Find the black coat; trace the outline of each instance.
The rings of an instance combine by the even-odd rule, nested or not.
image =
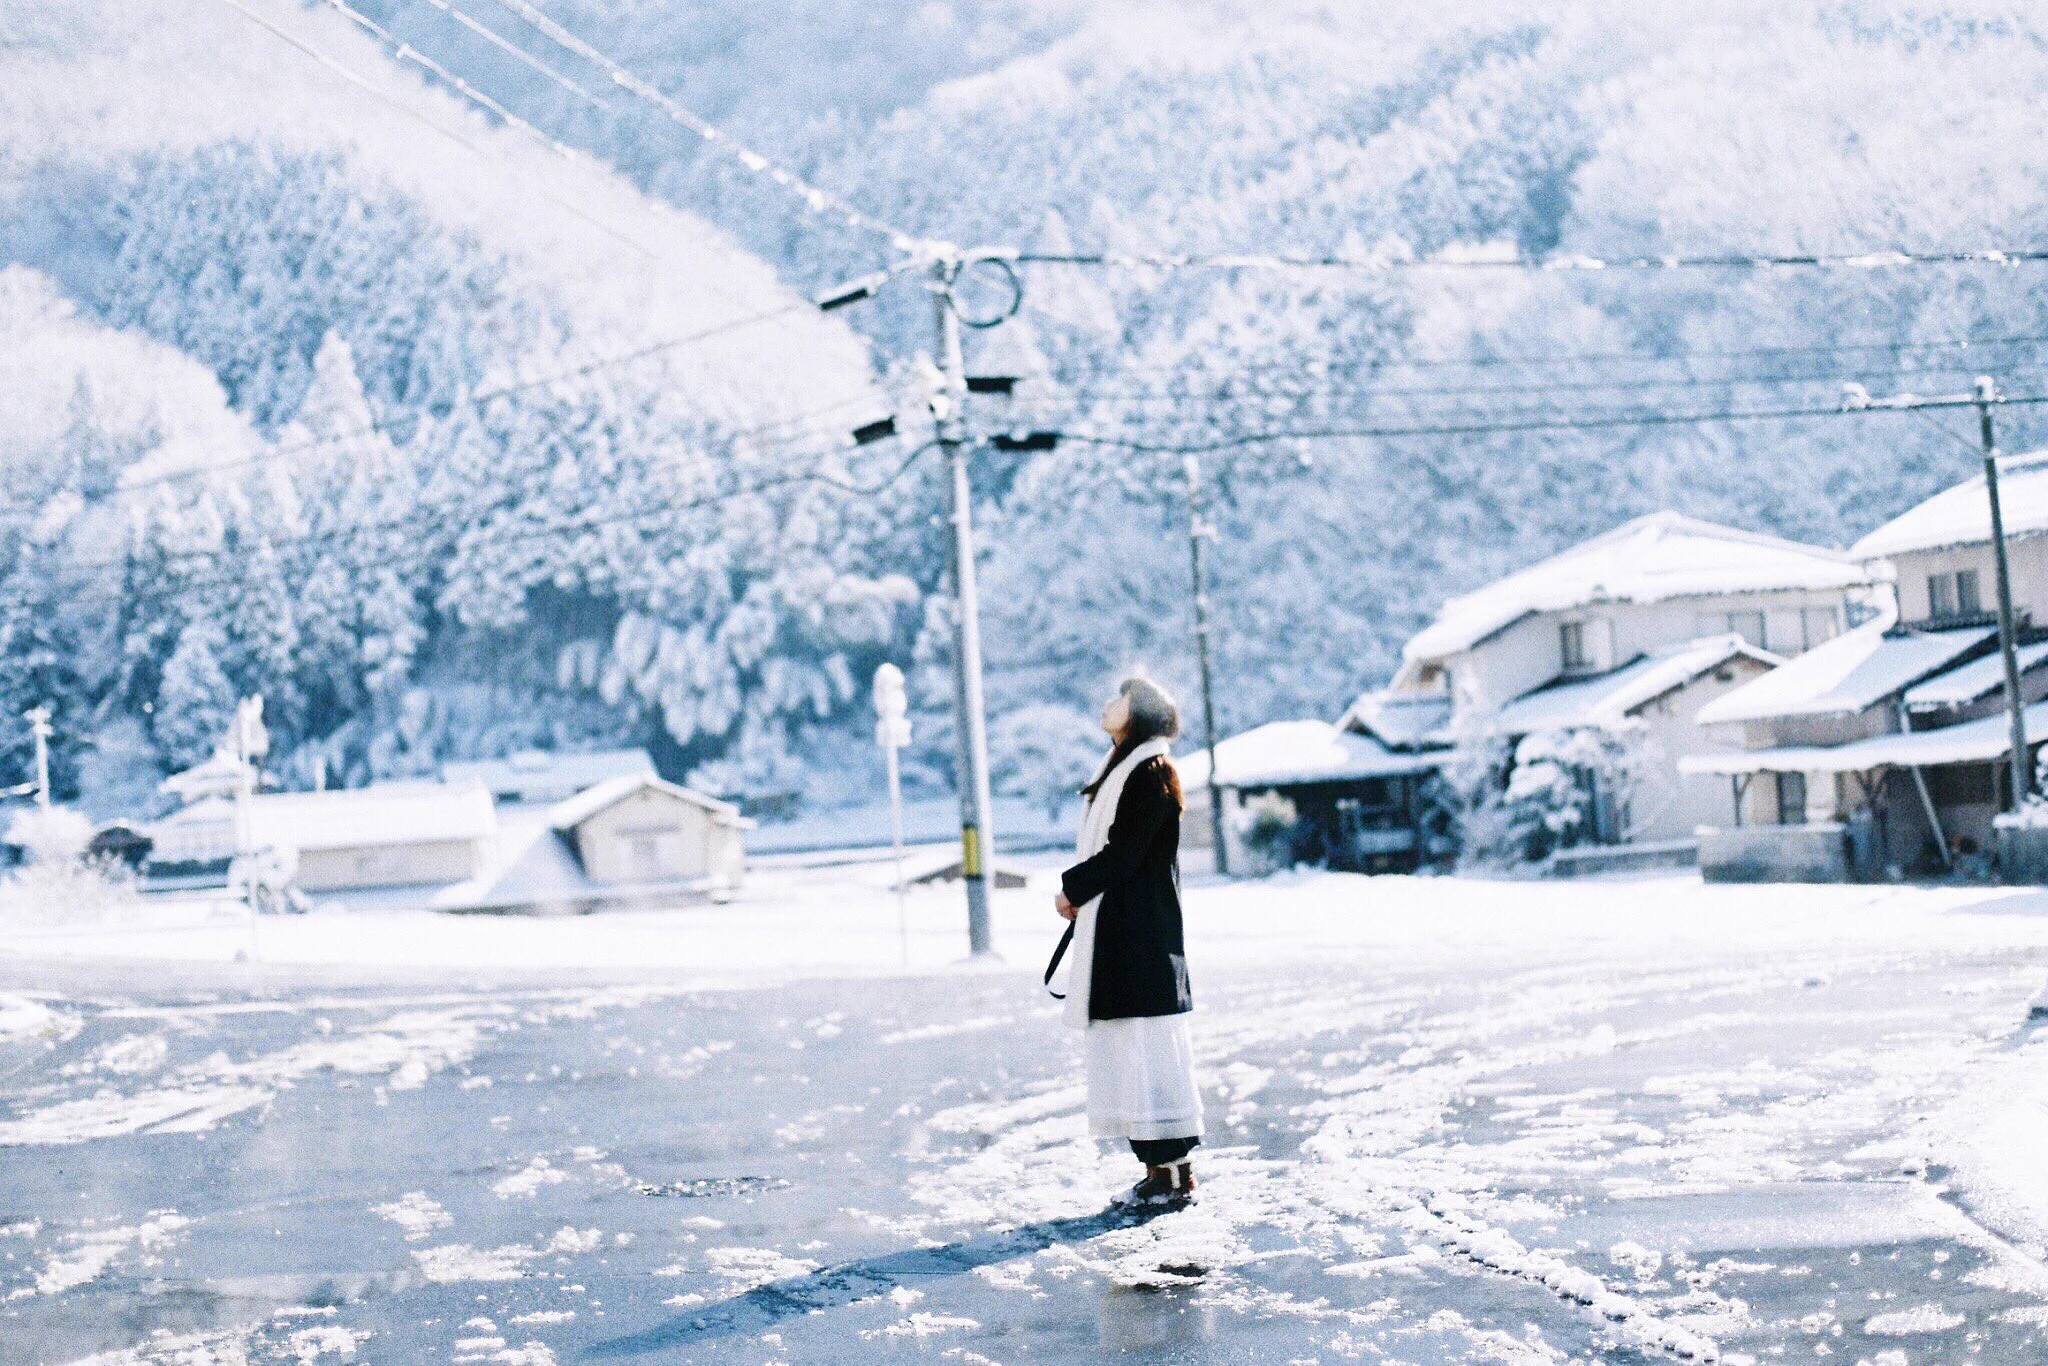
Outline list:
[[[1180,813],[1167,760],[1157,757],[1139,766],[1126,780],[1104,849],[1063,873],[1063,892],[1076,907],[1099,895],[1089,993],[1089,1018],[1102,1019],[1172,1015],[1191,1011],[1192,1002],[1185,960],[1177,865]]]

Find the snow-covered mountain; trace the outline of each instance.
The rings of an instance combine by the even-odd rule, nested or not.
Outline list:
[[[888,243],[814,215],[556,46],[508,4],[364,0],[399,39],[616,174],[495,123],[319,4],[212,0],[101,11],[69,2],[10,12],[0,60],[0,253],[45,275],[93,322],[169,345],[217,376],[232,414],[265,442],[359,402],[387,424],[406,525],[355,556],[397,580],[341,593],[356,613],[316,683],[295,676],[298,735],[349,773],[403,771],[434,753],[590,735],[661,738],[664,762],[757,791],[791,787],[861,751],[853,682],[882,653],[920,660],[927,767],[947,766],[938,491],[922,469],[873,499],[810,490],[663,522],[657,538],[627,513],[740,470],[771,469],[885,407],[873,376],[929,344],[929,300],[906,281],[842,316],[875,344],[805,310],[489,403],[473,395],[744,318],[890,260]],[[2011,0],[1646,6],[1615,0],[1474,0],[1374,6],[982,0],[904,7],[552,0],[547,14],[866,211],[920,233],[1052,251],[1276,251],[1421,257],[1969,248],[2031,243],[2043,206],[2048,25]],[[1967,470],[1968,452],[1924,422],[1880,415],[1549,430],[1556,418],[1830,408],[1848,378],[1879,392],[1955,388],[1982,370],[2029,390],[2048,330],[2040,268],[1936,267],[1819,272],[1177,271],[1031,266],[1020,319],[974,341],[1029,381],[1014,401],[977,400],[977,421],[1110,439],[983,463],[992,703],[1065,732],[1119,668],[1143,664],[1191,692],[1179,445],[1205,446],[1224,726],[1338,710],[1445,597],[1654,507],[1839,545]],[[93,704],[136,715],[179,642],[174,630]],[[169,502],[170,540],[247,537],[226,515]],[[284,561],[314,520],[302,511],[252,513]],[[1270,433],[1493,427],[1515,431],[1262,439]],[[556,68],[547,75],[477,35],[481,25]],[[2009,409],[2009,444],[2039,435],[2031,409]]]
[[[119,7],[51,2],[10,10],[0,60],[0,225],[8,416],[0,712],[57,704],[60,776],[69,783],[91,740],[171,765],[204,753],[236,693],[263,692],[292,778],[341,780],[425,770],[447,755],[596,739],[653,742],[678,769],[734,756],[753,768],[713,774],[735,784],[788,769],[793,733],[850,705],[855,675],[914,628],[917,586],[870,559],[872,536],[814,471],[845,481],[898,461],[902,447],[850,456],[845,431],[890,409],[864,339],[819,313],[724,231],[642,192],[597,162],[483,118],[455,95],[431,89],[335,12],[266,0]]]
[[[770,18],[732,4],[559,0],[549,12],[682,99],[698,103],[841,194],[918,232],[1047,250],[1590,254],[1839,251],[2039,244],[2048,25],[2013,0],[1870,0],[1820,7],[1723,0],[1680,6],[1605,0],[1480,0],[1387,4],[993,0],[895,8],[813,2]],[[2023,388],[2039,365],[2040,342],[1961,348],[1955,341],[2048,336],[2037,268],[1625,274],[1155,272],[1043,266],[1029,271],[1025,318],[1059,385],[1024,409],[987,417],[1179,443],[1278,428],[1460,426],[1561,416],[1832,407],[1846,378],[1880,391],[1955,387],[1985,369]],[[1962,450],[1923,423],[1895,418],[1729,423],[1377,441],[1321,440],[1210,457],[1225,503],[1215,562],[1229,725],[1333,708],[1387,667],[1401,638],[1444,597],[1656,506],[1839,545],[1966,469]],[[1184,548],[1171,533],[1178,460],[1069,447],[1025,470],[991,468],[994,621],[995,695],[1005,708],[1053,693],[1078,706],[1118,665],[1143,661],[1188,685]],[[599,150],[657,193],[715,216],[792,278],[822,283],[870,264],[873,245],[782,210],[775,195],[623,98],[596,109],[465,31],[428,0],[378,0],[377,13],[567,137]],[[926,344],[923,301],[907,290],[851,316],[892,353]],[[472,15],[594,89],[595,70],[554,48],[502,5]],[[2038,431],[2030,411],[2013,411],[2014,441]],[[1090,565],[1092,575],[1046,574],[1046,563]]]

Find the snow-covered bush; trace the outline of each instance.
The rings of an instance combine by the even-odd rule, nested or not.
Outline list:
[[[62,866],[82,861],[94,831],[93,824],[83,813],[67,807],[55,806],[45,808],[37,806],[24,809],[15,815],[8,828],[8,841],[22,849],[27,863],[32,866]]]
[[[0,881],[0,924],[60,923],[95,920],[134,909],[139,903],[129,871],[117,863],[85,857],[93,831],[92,823],[82,814],[67,807],[31,808],[16,815],[8,830],[9,840],[23,849],[27,862]]]
[[[1253,873],[1266,874],[1283,870],[1293,864],[1294,844],[1299,822],[1298,810],[1291,800],[1277,793],[1265,793],[1246,801],[1235,817],[1241,843],[1251,860]]]
[[[989,744],[993,779],[999,792],[1034,800],[1054,819],[1073,802],[1078,789],[1091,779],[1106,750],[1106,737],[1095,719],[1073,708],[1053,703],[1039,703],[1019,708],[997,719],[990,729]]]
[[[1511,745],[1497,737],[1474,735],[1459,743],[1432,791],[1440,820],[1455,832],[1460,862],[1473,867],[1497,867],[1539,861],[1558,849],[1619,839],[1630,801],[1651,760],[1640,730],[1585,727],[1530,734]]]

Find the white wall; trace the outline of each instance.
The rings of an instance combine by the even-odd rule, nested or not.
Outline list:
[[[1976,569],[1983,612],[1996,611],[1996,587],[1994,557],[1989,542],[1980,545],[1955,547],[1898,555],[1890,561],[1896,569],[1901,621],[1908,623],[1926,623],[1931,613],[1928,578],[1937,574],[1950,574],[1959,569]],[[2034,535],[2008,540],[2008,554],[2016,613],[2030,613],[2037,624],[2048,618],[2048,536]]]
[[[739,833],[697,804],[653,787],[635,792],[585,820],[574,832],[574,843],[586,874],[594,881],[607,884],[653,883],[697,878],[716,873],[734,885],[739,881],[742,856]]]
[[[1762,614],[1765,639],[1751,642],[1780,654],[1801,654],[1807,645],[1807,611],[1829,613],[1836,632],[1846,627],[1846,601],[1840,591],[1791,591],[1678,598],[1656,603],[1615,603],[1567,611],[1534,613],[1474,647],[1445,658],[1459,712],[1489,712],[1564,673],[1560,627],[1569,620],[1603,624],[1586,632],[1595,656],[1587,673],[1598,673],[1663,647],[1730,631],[1730,613]],[[1597,646],[1604,637],[1612,646],[1603,653]],[[2044,584],[2048,584],[2048,558],[2044,558]]]

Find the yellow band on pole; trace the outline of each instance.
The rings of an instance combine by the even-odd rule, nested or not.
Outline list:
[[[978,827],[973,826],[963,826],[961,837],[963,854],[962,859],[962,872],[964,878],[972,879],[982,877],[981,853]]]

